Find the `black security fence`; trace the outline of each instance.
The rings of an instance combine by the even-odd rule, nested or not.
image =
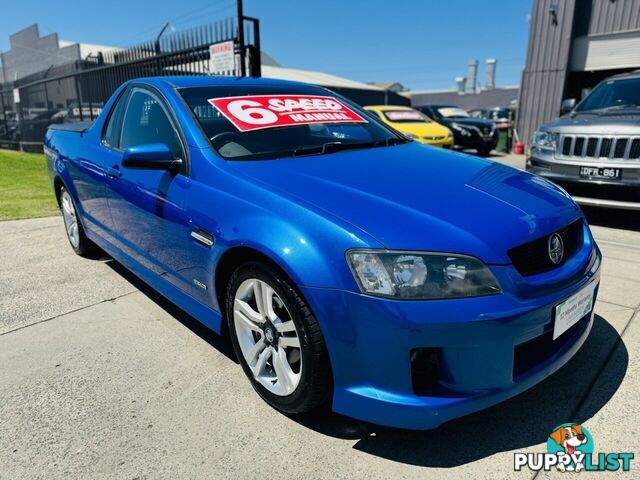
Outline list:
[[[49,124],[94,120],[101,112],[108,99],[123,82],[135,78],[150,76],[196,75],[240,75],[261,76],[259,20],[244,16],[243,30],[239,36],[237,19],[226,19],[184,31],[165,35],[160,38],[128,48],[106,52],[69,64],[51,68],[17,81],[0,89],[0,148],[11,148],[38,151],[42,149],[42,141]],[[210,53],[221,49],[231,55],[232,61],[230,70],[220,70],[220,62],[215,62]],[[244,70],[240,62],[244,57]]]

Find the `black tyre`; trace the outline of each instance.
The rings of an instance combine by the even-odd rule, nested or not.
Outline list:
[[[99,249],[96,244],[91,241],[86,235],[76,209],[75,204],[71,196],[64,186],[60,190],[59,203],[64,222],[65,228],[69,242],[75,253],[81,256],[90,256],[95,254]]]
[[[484,157],[489,156],[491,152],[493,149],[490,147],[484,147],[477,149],[477,151],[478,155]]]
[[[230,336],[236,353],[245,373],[260,396],[276,409],[289,413],[305,413],[326,405],[331,395],[331,374],[327,350],[318,324],[308,305],[284,275],[266,263],[254,262],[239,267],[229,279],[226,296],[226,312]]]

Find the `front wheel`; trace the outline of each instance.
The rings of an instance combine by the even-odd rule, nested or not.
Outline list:
[[[490,154],[493,149],[490,147],[484,147],[477,149],[478,156],[486,157],[490,155]]]
[[[282,274],[266,264],[257,262],[243,265],[233,273],[228,283],[226,303],[226,310],[230,335],[234,349],[245,373],[260,396],[275,408],[288,413],[301,413],[308,412],[324,405],[330,397],[331,387],[331,377],[328,356],[323,338],[316,320],[308,305]]]
[[[62,187],[60,193],[60,206],[67,235],[69,242],[75,253],[81,256],[87,256],[95,253],[99,249],[86,235],[83,227],[76,210],[75,205],[71,196],[65,187]]]

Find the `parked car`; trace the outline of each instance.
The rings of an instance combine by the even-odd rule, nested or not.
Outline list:
[[[464,110],[458,107],[450,105],[426,105],[426,106],[415,107],[435,121],[449,128],[453,133],[455,146],[462,149],[475,149],[480,156],[487,156],[495,148],[498,140],[498,132],[495,126],[494,122],[488,120],[473,118]]]
[[[435,146],[450,148],[453,146],[453,135],[449,129],[433,121],[422,113],[409,107],[401,106],[396,106],[382,105],[380,106],[367,106],[365,109],[390,126],[401,132],[406,136],[419,142]]]
[[[494,122],[498,129],[511,128],[515,123],[515,109],[510,108],[494,107],[496,108],[480,109],[474,109],[467,111],[472,118],[479,118],[488,120]]]
[[[94,124],[57,124],[45,134],[45,156],[71,248],[82,256],[98,246],[164,296],[216,332],[227,331],[244,372],[258,394],[275,408],[292,413],[306,412],[329,403],[336,412],[370,422],[423,430],[507,399],[545,379],[574,356],[589,334],[599,282],[601,256],[580,209],[560,188],[545,179],[494,162],[423,147],[373,119],[364,110],[324,88],[280,80],[214,77],[164,77],[129,81],[116,91]]]
[[[6,111],[4,112],[0,112],[0,138],[7,140],[18,141],[20,140],[19,119],[17,112],[11,111]]]
[[[102,103],[96,103],[92,104],[84,103],[81,105],[75,102],[64,108],[60,108],[56,113],[51,116],[51,123],[72,123],[87,120],[98,117],[102,111],[103,107]]]
[[[640,72],[613,76],[600,83],[577,106],[574,99],[567,99],[562,103],[561,117],[550,123],[541,125],[533,137],[527,161],[527,170],[552,180],[568,191],[578,203],[589,206],[607,207],[640,210]]]

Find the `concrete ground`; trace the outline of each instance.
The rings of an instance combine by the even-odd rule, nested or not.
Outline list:
[[[0,479],[143,478],[433,478],[533,478],[533,471],[513,472],[513,452],[544,452],[547,435],[555,425],[569,421],[584,422],[594,438],[597,451],[638,453],[640,413],[640,225],[637,214],[606,211],[587,211],[604,257],[601,286],[593,331],[582,349],[564,368],[539,385],[509,401],[428,432],[410,432],[376,427],[335,415],[291,417],[278,413],[258,398],[236,362],[228,340],[216,336],[140,282],[111,259],[87,260],[74,255],[67,243],[60,218],[0,222]],[[626,478],[640,478],[640,466],[637,459]],[[521,158],[502,158],[498,160],[517,163]],[[554,473],[538,476],[566,478]]]

